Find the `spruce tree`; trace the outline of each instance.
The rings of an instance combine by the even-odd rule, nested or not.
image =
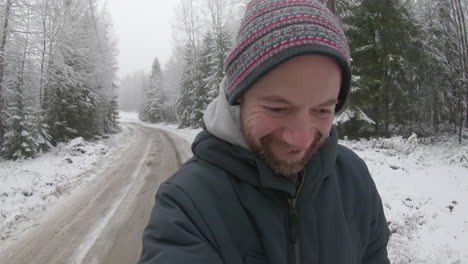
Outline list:
[[[14,84],[11,90],[12,96],[6,111],[7,118],[6,121],[6,132],[4,135],[4,140],[1,146],[0,154],[6,158],[15,160],[21,158],[30,158],[34,157],[38,154],[49,149],[51,138],[48,133],[48,127],[43,121],[42,117],[35,108],[25,106],[26,100],[23,94],[22,81],[18,79]]]
[[[359,77],[354,83],[354,89],[351,103],[358,103],[362,109],[375,123],[374,130],[375,134],[389,136],[392,129],[400,125],[405,125],[406,119],[411,101],[410,94],[417,69],[417,64],[420,59],[419,44],[416,40],[419,32],[411,18],[406,7],[398,0],[362,0],[353,3],[351,13],[343,19],[347,27],[345,27],[351,44],[353,57],[353,73]]]
[[[162,84],[163,79],[161,67],[158,59],[156,57],[152,65],[151,76],[150,74],[148,85],[146,89],[145,96],[143,103],[139,111],[140,119],[146,121],[153,122],[151,123],[161,122],[166,119],[166,96]]]
[[[206,93],[202,81],[203,77],[202,64],[198,56],[195,56],[196,53],[187,46],[184,53],[184,63],[179,94],[179,97],[176,104],[176,110],[179,122],[179,127],[182,128],[189,127],[196,128],[201,127],[204,109],[206,102]]]
[[[47,113],[48,124],[51,129],[51,134],[55,142],[65,141],[79,136],[87,138],[91,138],[97,134],[96,113],[96,104],[98,101],[98,95],[94,92],[86,81],[79,75],[78,68],[85,66],[70,60],[65,60],[63,65],[52,66],[53,72],[52,78],[50,78],[46,86],[46,98],[45,105]]]
[[[217,97],[219,91],[219,87],[224,77],[224,73],[223,69],[224,65],[224,60],[226,56],[230,49],[231,44],[229,36],[225,29],[221,29],[218,34],[211,33],[207,34],[206,38],[204,42],[204,56],[207,70],[203,81],[207,91],[207,104],[208,104]]]

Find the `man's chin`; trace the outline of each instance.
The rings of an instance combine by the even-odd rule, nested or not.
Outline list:
[[[302,170],[309,159],[311,155],[310,150],[300,153],[289,155],[286,153],[281,153],[281,155],[273,151],[268,144],[264,144],[259,148],[257,148],[257,153],[268,166],[277,174],[287,177],[294,177]]]
[[[280,175],[287,177],[294,177],[304,168],[305,164],[302,160],[297,160],[293,161],[287,160],[267,160],[268,165],[272,168],[274,172]]]
[[[260,144],[256,144],[252,136],[246,136],[246,139],[249,146],[275,173],[290,178],[295,178],[299,172],[303,170],[305,166],[314,153],[316,152],[323,142],[323,137],[318,131],[314,141],[307,150],[302,153],[282,153],[278,156],[277,150],[283,148],[287,149],[290,147],[283,143],[277,143],[271,134],[260,139]]]
[[[266,144],[268,142],[263,142],[260,153],[261,158],[266,162],[275,173],[291,178],[292,177],[296,177],[299,172],[303,170],[305,166],[312,156],[319,148],[322,142],[317,140],[305,151],[301,153],[293,154],[286,153],[285,155],[281,156],[274,152],[270,147],[272,145]]]

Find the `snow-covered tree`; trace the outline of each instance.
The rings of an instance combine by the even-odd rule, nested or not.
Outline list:
[[[5,57],[5,51],[9,33],[9,23],[10,19],[11,7],[13,3],[13,0],[7,0],[4,6],[4,10],[1,10],[4,16],[0,16],[1,20],[3,23],[0,34],[1,38],[0,47],[0,144],[2,144],[6,128],[5,102],[4,94],[6,90],[4,83],[5,69],[6,64]]]
[[[409,95],[414,86],[414,82],[420,57],[418,37],[419,32],[405,5],[398,0],[360,0],[347,3],[352,9],[343,19],[352,50],[353,57],[352,70],[359,78],[355,78],[354,86],[356,87],[351,98],[351,104],[358,103],[362,110],[375,121],[375,133],[379,135],[389,135],[392,128],[404,125],[411,110],[409,106],[412,102]]]
[[[160,122],[166,120],[166,107],[167,97],[163,88],[163,78],[161,66],[158,59],[156,57],[153,62],[145,97],[144,102],[141,107],[139,113],[139,117],[141,120],[148,121],[153,123]]]
[[[7,108],[6,112],[8,117],[6,121],[7,130],[4,136],[4,140],[0,150],[0,154],[7,159],[31,158],[42,152],[46,151],[50,148],[51,144],[50,145],[51,138],[48,132],[48,126],[43,120],[40,112],[37,108],[31,107],[25,107],[23,103],[25,99],[18,85],[18,90],[14,91],[13,100]]]
[[[16,158],[20,156],[31,156],[48,148],[50,141],[55,142],[67,140],[76,136],[91,137],[116,131],[116,121],[112,118],[117,106],[114,99],[116,63],[116,46],[110,34],[111,23],[104,7],[100,13],[97,9],[97,0],[86,1],[70,0],[5,0],[0,3],[0,16],[2,23],[0,29],[0,142],[4,155],[10,158]],[[22,148],[18,153],[18,146]]]
[[[165,121],[169,123],[177,123],[177,117],[175,109],[175,106],[178,99],[180,88],[180,77],[182,74],[182,68],[183,63],[181,58],[175,57],[179,54],[175,53],[169,60],[164,67],[163,72],[163,82],[162,86],[167,99],[166,106],[166,110]]]
[[[99,18],[95,11],[95,1],[68,1],[55,1],[61,8],[50,8],[56,12],[52,17],[59,17],[58,21],[63,21],[55,27],[58,35],[56,39],[51,40],[51,44],[54,48],[50,55],[44,91],[44,107],[53,138],[55,142],[69,139],[78,136],[89,138],[107,132],[112,131],[116,124],[110,124],[109,120],[104,120],[113,106],[111,102],[114,96],[113,92],[115,73],[115,54],[113,44],[108,35],[109,29],[99,27]]]
[[[185,15],[178,20],[175,29],[180,37],[179,41],[184,48],[180,50],[183,55],[182,74],[181,72],[180,83],[179,98],[176,104],[176,109],[180,127],[201,127],[202,123],[203,114],[207,106],[216,96],[221,82],[224,76],[223,69],[223,62],[231,45],[232,36],[228,32],[232,29],[228,27],[228,20],[232,15],[233,7],[238,4],[233,1],[227,0],[206,0],[200,1],[190,0],[180,1],[179,14]]]
[[[235,4],[233,0],[205,0],[202,10],[204,17],[205,30],[203,42],[201,50],[203,63],[202,67],[205,73],[203,80],[203,84],[208,95],[207,99],[209,103],[216,97],[219,89],[218,88],[224,76],[223,68],[224,64],[223,63],[231,47],[231,37],[229,34],[228,24],[232,21],[228,20],[232,15]]]
[[[6,116],[5,125],[5,132],[0,151],[3,156],[10,159],[26,158],[33,157],[38,153],[47,150],[50,145],[50,137],[48,133],[48,128],[44,123],[34,99],[34,86],[36,79],[34,75],[34,50],[35,40],[30,33],[33,29],[33,5],[29,5],[17,0],[8,12],[12,15],[9,19],[10,30],[15,33],[8,38],[8,43],[5,47],[4,54],[8,53],[8,59],[4,58],[3,62],[2,84],[6,100],[3,115]]]
[[[179,128],[190,127],[196,128],[201,126],[202,119],[204,110],[203,106],[206,105],[206,93],[204,92],[204,88],[202,84],[203,74],[201,67],[201,63],[198,59],[200,57],[192,57],[193,52],[188,45],[185,52],[185,61],[181,78],[180,92],[176,105],[176,111],[179,122]]]
[[[467,40],[467,23],[465,19],[467,12],[467,3],[456,0],[444,1],[440,0],[430,1],[426,0],[414,4],[413,11],[424,33],[422,39],[425,56],[425,62],[421,64],[420,71],[421,82],[418,120],[423,122],[436,133],[441,129],[446,129],[448,124],[453,126],[453,131],[457,131],[460,137],[466,113],[465,103],[467,99],[466,93],[468,84],[466,76],[468,71],[466,67],[468,63],[466,46]]]

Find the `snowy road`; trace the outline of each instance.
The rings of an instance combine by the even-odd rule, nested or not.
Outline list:
[[[139,256],[141,248],[141,234],[149,216],[157,186],[168,176],[172,174],[182,163],[192,155],[188,143],[181,138],[166,131],[155,128],[150,128],[137,124],[128,123],[127,126],[134,131],[136,139],[120,157],[112,162],[103,173],[90,182],[81,186],[69,197],[53,208],[38,226],[25,233],[7,248],[0,253],[1,262],[9,264],[30,263],[44,264],[63,263],[105,263],[135,263]]]

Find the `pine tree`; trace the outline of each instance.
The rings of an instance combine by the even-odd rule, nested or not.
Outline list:
[[[7,0],[5,4],[5,10],[3,14],[2,20],[3,24],[1,33],[0,52],[0,146],[3,141],[3,137],[5,133],[6,127],[5,104],[5,100],[4,96],[6,89],[4,83],[5,69],[6,67],[5,52],[7,41],[9,27],[10,13],[11,7],[13,3],[12,0]]]
[[[405,124],[411,99],[409,95],[413,86],[414,77],[417,71],[417,64],[420,59],[419,44],[416,40],[419,32],[415,24],[411,19],[406,6],[402,5],[399,0],[363,0],[351,4],[353,10],[343,20],[347,26],[345,28],[349,37],[353,56],[353,73],[360,77],[354,83],[355,88],[351,103],[358,102],[364,112],[370,116],[375,122],[374,133],[389,136],[392,128]]]
[[[97,95],[78,74],[75,69],[84,65],[77,64],[71,59],[66,59],[62,65],[50,65],[53,72],[46,86],[46,99],[45,103],[47,114],[48,123],[51,129],[51,134],[55,142],[65,141],[72,138],[80,136],[87,138],[91,138],[93,134],[97,134],[95,119]],[[72,54],[71,58],[75,57]]]
[[[17,15],[21,14],[23,19],[15,24],[15,27],[23,29],[21,33],[14,36],[11,41],[14,47],[7,47],[6,51],[15,59],[3,60],[4,66],[8,66],[8,75],[1,79],[2,84],[8,104],[6,108],[6,132],[3,137],[3,141],[0,149],[0,153],[5,157],[9,159],[28,158],[33,157],[40,152],[47,150],[51,144],[49,143],[50,137],[47,131],[47,126],[44,126],[40,115],[34,106],[34,100],[26,99],[25,90],[32,86],[35,80],[31,72],[34,67],[34,61],[32,53],[34,43],[32,38],[29,33],[32,26],[31,22],[33,17],[32,7],[25,5],[21,12],[15,10]]]
[[[26,100],[23,94],[23,82],[20,77],[15,83],[12,92],[11,102],[6,111],[8,117],[6,121],[7,131],[4,136],[4,141],[0,150],[0,154],[6,158],[15,160],[21,158],[31,158],[35,156],[39,153],[49,149],[51,137],[48,133],[48,127],[43,121],[41,115],[37,113],[37,110],[32,107],[26,107],[25,104]]]
[[[201,127],[204,109],[207,98],[207,94],[202,82],[203,76],[203,72],[202,68],[203,64],[200,60],[200,57],[196,56],[197,52],[193,51],[188,45],[185,50],[183,72],[181,78],[181,83],[179,97],[176,104],[176,110],[179,122],[179,127],[182,128],[189,127],[196,128]]]
[[[180,88],[181,65],[183,65],[180,59],[173,55],[166,64],[163,71],[163,89],[165,93],[167,101],[166,104],[165,121],[169,123],[177,123],[178,121],[176,111],[176,103],[178,99],[178,96]]]
[[[119,97],[115,96],[109,101],[107,108],[105,122],[105,133],[115,133],[120,130],[118,126],[119,110],[118,98]],[[117,85],[115,84],[113,85],[114,89],[117,89]]]
[[[43,106],[46,112],[46,116],[54,142],[64,141],[79,136],[91,139],[108,131],[113,131],[116,124],[106,119],[113,106],[111,102],[114,96],[115,60],[115,49],[109,36],[110,30],[100,23],[100,17],[94,12],[96,5],[95,1],[84,1],[71,0],[62,2],[61,9],[51,8],[65,22],[56,26],[61,34],[60,37],[51,41],[53,49],[50,53],[54,55],[49,58],[44,87],[44,102]]]
[[[226,30],[222,29],[218,34],[208,33],[204,41],[204,50],[201,57],[205,59],[205,67],[207,70],[205,75],[203,81],[207,94],[206,104],[208,104],[217,97],[219,91],[219,87],[224,77],[224,73],[223,69],[224,65],[224,60],[226,56],[230,49],[231,44],[229,36]]]
[[[139,114],[141,120],[148,121],[153,123],[165,121],[166,117],[166,96],[162,86],[162,81],[163,79],[161,67],[158,59],[156,57],[152,65],[151,75],[150,75],[147,89],[146,90],[146,95],[143,103],[140,109]]]

